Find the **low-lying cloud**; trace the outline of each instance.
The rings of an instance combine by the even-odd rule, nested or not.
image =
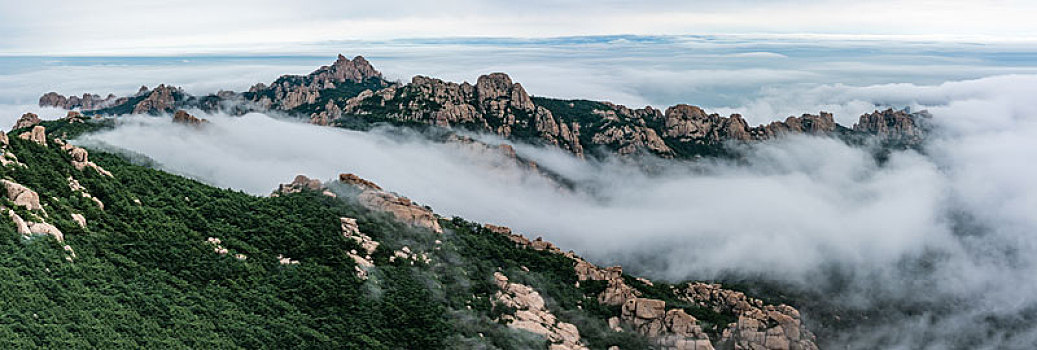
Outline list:
[[[329,180],[341,172],[353,172],[436,209],[438,213],[509,226],[529,235],[539,235],[602,264],[623,263],[632,271],[674,280],[753,275],[825,294],[829,304],[863,310],[902,304],[923,308],[921,312],[892,311],[892,320],[882,325],[873,322],[829,338],[829,344],[847,344],[853,348],[1030,348],[1037,343],[1037,329],[1031,325],[1037,305],[1037,220],[1037,167],[1029,163],[1037,154],[1037,104],[1027,92],[1037,91],[1037,76],[1007,76],[929,86],[885,85],[856,88],[835,85],[797,91],[800,111],[898,104],[930,109],[938,129],[923,151],[895,151],[886,162],[878,163],[867,148],[853,147],[829,138],[794,137],[747,147],[747,162],[704,161],[696,163],[673,163],[650,172],[617,160],[594,162],[578,160],[558,151],[516,144],[519,153],[576,182],[577,191],[559,191],[551,182],[486,154],[466,153],[456,146],[434,143],[409,133],[386,129],[367,133],[295,123],[255,113],[241,117],[200,114],[213,122],[200,130],[171,124],[167,118],[125,117],[118,128],[83,138],[81,143],[119,147],[149,155],[169,170],[219,185],[264,195],[298,173]],[[743,108],[772,104],[788,96],[784,91]],[[841,277],[838,282],[827,279],[835,270]]]

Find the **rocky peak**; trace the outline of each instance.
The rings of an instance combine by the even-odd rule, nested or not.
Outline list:
[[[293,75],[283,75],[268,86],[262,83],[256,84],[249,89],[250,97],[261,109],[274,108],[285,110],[291,110],[301,106],[316,104],[325,96],[324,90],[335,89],[346,83],[372,85],[383,87],[390,85],[382,77],[381,73],[374,68],[368,61],[361,56],[357,56],[351,60],[340,54],[332,65],[321,67],[305,76]],[[330,111],[340,107],[326,96],[317,108],[320,113],[311,113],[310,118],[317,117],[323,123],[332,118],[340,116],[341,111]]]
[[[133,109],[133,114],[170,112],[175,106],[178,96],[183,94],[182,88],[160,84],[159,86],[147,93],[147,97],[135,105]]]
[[[925,122],[932,116],[926,111],[911,113],[907,110],[895,110],[890,108],[883,111],[876,110],[872,113],[862,115],[857,123],[852,127],[854,131],[876,135],[885,140],[912,143],[920,142],[925,135],[926,127]]]
[[[485,111],[501,110],[508,105],[516,109],[526,111],[533,111],[535,107],[530,97],[521,85],[517,83],[513,83],[511,79],[507,74],[498,72],[480,76],[475,86],[475,91],[479,102],[479,106]],[[500,102],[507,102],[506,106],[500,103]]]
[[[470,100],[474,99],[475,90],[473,86],[467,83],[460,84],[449,82],[434,78],[419,75],[412,78],[411,84],[408,87],[406,93],[411,96],[426,101],[434,102],[442,106],[446,109],[452,106],[461,106],[467,104]]]
[[[679,104],[666,109],[664,116],[664,136],[673,138],[677,138],[683,142],[687,142],[710,143],[714,140],[719,139],[718,131],[724,126],[727,118],[723,118],[716,114],[708,114],[699,107],[683,104]]]
[[[804,114],[799,117],[790,116],[783,121],[776,121],[764,126],[753,128],[753,137],[756,139],[765,139],[787,134],[829,135],[835,131],[837,126],[831,113],[821,112],[817,115],[811,114]]]
[[[51,107],[66,108],[68,101],[67,97],[61,95],[56,92],[49,92],[40,97],[39,102],[40,107]]]
[[[55,92],[49,92],[40,97],[39,102],[39,106],[44,107],[53,107],[67,109],[94,110],[125,102],[126,98],[118,98],[113,94],[109,93],[106,97],[102,98],[101,95],[84,93],[82,97],[74,96],[66,97]]]
[[[362,189],[367,189],[380,191],[383,189],[376,184],[351,173],[343,173],[339,175],[339,181],[343,183],[355,186]]]
[[[173,123],[175,123],[193,126],[200,126],[209,121],[202,118],[198,118],[194,116],[183,110],[177,110],[172,119]]]
[[[371,210],[386,212],[392,214],[397,221],[417,227],[427,228],[436,233],[444,233],[437,218],[431,209],[418,205],[406,197],[382,190],[378,185],[353,174],[340,174],[339,183],[353,188],[359,192],[356,196],[356,200],[363,206]]]
[[[667,120],[702,120],[707,118],[708,114],[700,107],[686,104],[677,104],[666,109],[664,114]]]
[[[317,179],[311,179],[304,175],[299,174],[295,177],[291,183],[279,185],[278,190],[274,193],[296,193],[306,189],[315,191],[323,189],[323,183]]]
[[[322,82],[326,81],[337,82],[343,82],[347,81],[356,82],[362,82],[369,79],[375,78],[382,79],[382,74],[373,67],[366,59],[361,56],[357,56],[351,60],[340,54],[339,54],[336,61],[330,66],[324,66],[310,74],[318,80]]]
[[[11,129],[17,129],[30,127],[40,123],[42,121],[39,116],[33,113],[24,113],[14,125]]]
[[[511,79],[507,74],[498,72],[480,76],[477,80],[476,89],[480,100],[495,99],[510,96],[510,92],[514,84]]]

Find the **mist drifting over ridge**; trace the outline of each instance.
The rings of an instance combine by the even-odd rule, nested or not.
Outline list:
[[[905,105],[932,111],[937,130],[922,152],[894,152],[886,162],[877,162],[868,150],[825,138],[795,137],[749,147],[745,162],[706,161],[693,164],[673,164],[650,174],[620,161],[584,162],[555,151],[517,144],[519,153],[579,183],[578,192],[559,191],[549,182],[481,155],[466,154],[450,146],[388,132],[363,133],[294,123],[256,114],[238,118],[207,114],[213,125],[202,130],[170,126],[165,118],[130,117],[114,130],[84,137],[83,144],[106,144],[146,154],[168,170],[262,195],[299,173],[328,180],[340,172],[353,172],[436,209],[441,214],[506,225],[532,236],[539,235],[602,264],[622,263],[629,269],[672,280],[707,279],[729,275],[760,276],[827,294],[832,303],[865,310],[886,304],[918,306],[921,312],[897,315],[887,324],[861,327],[825,342],[856,347],[872,344],[909,348],[1028,348],[1037,340],[1034,329],[1024,323],[1033,318],[1037,286],[1031,277],[1037,270],[1037,183],[1037,169],[1027,163],[1037,152],[1037,105],[1026,92],[1037,91],[1037,76],[1015,75],[923,86],[903,84],[853,87],[835,85],[777,91],[735,110],[798,108],[802,111],[871,109],[878,105]],[[800,101],[795,107],[782,101]]]
[[[10,222],[1,226],[0,348],[482,349],[599,350],[1037,349],[1037,29],[1035,0],[878,0],[434,1],[228,0],[31,2],[0,0],[0,125],[0,212]]]

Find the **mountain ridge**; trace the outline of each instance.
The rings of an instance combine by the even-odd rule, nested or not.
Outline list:
[[[283,75],[269,85],[258,83],[244,93],[224,91],[201,97],[190,96],[178,88],[162,85],[152,90],[142,89],[136,95],[115,99],[113,103],[71,104],[72,99],[50,92],[39,99],[40,106],[79,109],[86,114],[171,113],[178,109],[191,108],[232,113],[276,111],[307,119],[313,124],[363,129],[377,123],[428,127],[489,133],[513,141],[556,147],[580,157],[590,156],[649,154],[665,158],[690,158],[727,155],[729,143],[750,143],[796,134],[837,137],[852,142],[875,136],[885,145],[898,148],[919,147],[928,129],[928,113],[889,109],[861,115],[858,122],[849,127],[837,124],[831,113],[805,114],[751,127],[740,114],[725,117],[688,104],[671,105],[663,111],[650,106],[635,109],[605,101],[561,100],[529,95],[521,84],[500,72],[480,76],[474,85],[467,82],[455,83],[420,75],[413,77],[409,83],[390,82],[362,56],[349,59],[340,54],[335,62],[305,75]]]
[[[6,192],[0,199],[9,217],[1,247],[18,260],[0,267],[0,273],[33,276],[31,280],[4,278],[5,288],[18,300],[7,313],[37,319],[12,328],[0,321],[0,332],[21,347],[48,346],[84,347],[157,346],[180,348],[217,346],[302,348],[352,346],[367,348],[427,348],[464,347],[576,349],[642,349],[706,350],[718,348],[816,349],[815,339],[794,307],[768,303],[716,284],[696,282],[672,284],[629,276],[618,266],[601,268],[540,238],[531,240],[504,227],[441,217],[428,208],[350,173],[328,182],[297,176],[293,182],[279,186],[271,197],[257,197],[213,187],[127,162],[118,155],[94,152],[70,144],[56,134],[100,128],[109,120],[84,118],[74,110],[66,118],[45,122],[27,115],[0,143],[6,162],[1,169]],[[21,293],[39,289],[24,284],[51,286],[58,278],[65,288],[49,287],[49,305]],[[80,323],[86,322],[106,331],[82,338],[69,335]],[[191,299],[179,301],[172,315],[164,311],[172,293],[189,293]],[[110,304],[121,298],[133,301],[134,310],[110,311]],[[177,336],[160,330],[169,322],[191,325]],[[175,122],[204,128],[204,122],[182,114]],[[110,294],[101,295],[81,285],[86,282]],[[209,328],[198,322],[225,325]],[[111,271],[101,277],[90,271]]]

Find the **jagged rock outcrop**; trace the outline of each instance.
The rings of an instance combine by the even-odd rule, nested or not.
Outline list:
[[[661,155],[668,157],[672,156],[674,151],[661,139],[653,129],[648,128],[643,125],[629,124],[623,125],[611,125],[594,134],[591,139],[592,143],[599,145],[614,145],[616,152],[622,155],[626,155],[636,153],[640,151],[646,151]]]
[[[340,54],[331,66],[323,66],[310,74],[315,83],[322,85],[331,84],[347,81],[356,82],[362,82],[369,79],[382,79],[382,74],[378,71],[362,56],[357,56],[351,60]]]
[[[33,113],[24,113],[19,119],[12,127],[12,130],[17,129],[31,127],[38,124],[42,121],[39,116]]]
[[[16,155],[8,149],[10,142],[9,138],[6,132],[0,131],[0,153],[0,165],[4,166],[11,165],[15,166],[24,167],[25,165],[19,161]]]
[[[628,300],[639,296],[642,294],[624,282],[622,267],[618,266],[614,266],[605,268],[600,268],[580,258],[574,257],[576,261],[574,268],[579,281],[585,281],[589,280],[600,281],[605,281],[608,283],[606,288],[598,297],[599,302],[608,305],[622,305]]]
[[[442,229],[439,224],[438,219],[429,208],[417,205],[407,198],[383,190],[378,185],[352,174],[340,174],[338,184],[346,185],[348,189],[356,191],[356,200],[365,207],[371,210],[386,212],[393,215],[396,220],[413,226],[427,228],[437,233],[442,233]],[[296,193],[305,190],[319,191],[326,196],[335,197],[336,195],[331,191],[319,180],[309,178],[303,175],[298,175],[290,184],[280,184],[278,189],[273,192],[270,196],[277,196],[281,194]]]
[[[1,179],[0,182],[4,187],[7,198],[13,202],[16,206],[20,206],[28,210],[42,210],[43,208],[41,204],[39,195],[31,189],[23,185],[13,181],[5,179]]]
[[[62,150],[66,151],[71,157],[71,164],[78,170],[82,171],[88,168],[94,169],[96,171],[100,174],[109,177],[113,177],[113,174],[103,168],[95,163],[89,160],[89,154],[87,150],[67,143],[60,139],[54,139],[55,143],[59,144]]]
[[[799,311],[787,305],[767,305],[761,300],[749,297],[741,292],[724,289],[718,284],[690,283],[677,293],[683,299],[711,309],[716,312],[738,314],[738,321],[729,325],[723,332],[721,342],[732,343],[735,349],[812,350],[817,349],[815,336],[801,324]]]
[[[102,211],[105,208],[104,203],[97,198],[88,193],[86,189],[76,179],[71,176],[70,175],[67,179],[70,190],[74,192],[78,192],[83,197],[89,199],[95,203]]]
[[[41,125],[36,125],[30,130],[32,131],[24,132],[18,136],[20,139],[31,141],[46,147],[47,145],[45,127]]]
[[[560,321],[547,309],[544,300],[537,291],[526,285],[512,282],[500,272],[496,272],[493,277],[500,290],[494,296],[494,304],[516,310],[513,314],[504,314],[500,318],[508,323],[508,327],[527,331],[544,336],[551,343],[549,350],[565,350],[588,349],[581,341],[579,331],[575,325]]]
[[[40,97],[38,105],[42,107],[53,107],[67,109],[94,110],[120,104],[126,102],[127,98],[120,98],[113,94],[109,94],[102,99],[100,95],[84,93],[82,97],[72,96],[66,97],[55,92],[49,92]]]
[[[362,251],[351,250],[348,254],[356,263],[355,270],[357,277],[366,280],[368,276],[368,270],[375,265],[371,256],[378,247],[381,244],[360,231],[356,219],[343,217],[340,220],[341,233],[347,238],[352,240],[362,247]]]
[[[674,309],[666,310],[666,303],[661,300],[642,298],[630,298],[623,304],[622,309],[621,320],[630,325],[641,334],[656,340],[663,349],[684,350],[713,350],[714,348],[708,337],[697,323],[696,319],[681,309]]]
[[[528,239],[522,235],[512,233],[512,230],[508,227],[489,224],[484,224],[484,228],[492,232],[503,235],[507,237],[518,246],[531,248],[536,250],[545,251],[557,254],[563,254],[571,258],[575,258],[575,254],[571,251],[567,253],[563,252],[552,243],[548,241],[543,240],[542,237],[538,237],[533,240]]]
[[[830,135],[838,129],[831,114],[805,115],[751,128],[738,113],[727,117],[707,113],[697,106],[678,105],[667,108],[665,113],[651,107],[633,109],[605,102],[582,102],[591,104],[589,111],[578,109],[570,101],[569,108],[554,106],[565,118],[557,117],[553,111],[543,106],[538,106],[519,83],[515,83],[504,73],[493,73],[480,76],[476,84],[448,82],[418,75],[408,85],[391,86],[379,91],[366,91],[351,99],[342,107],[330,104],[329,113],[315,114],[317,122],[325,124],[341,115],[376,115],[383,112],[390,119],[419,122],[449,128],[459,128],[496,134],[500,136],[556,146],[581,156],[588,147],[603,147],[619,154],[649,153],[667,157],[681,156],[680,150],[695,146],[721,147],[727,141],[758,141],[795,133]]]
[[[837,125],[834,121],[832,114],[822,112],[818,115],[805,114],[799,117],[789,117],[784,121],[776,121],[769,124],[755,127],[750,127],[740,114],[734,114],[729,117],[723,117],[718,114],[707,114],[699,107],[681,104],[668,108],[664,115],[664,135],[680,142],[706,145],[722,143],[726,141],[756,141],[769,139],[788,134],[828,135],[836,130]]]
[[[343,183],[355,186],[364,190],[373,190],[382,191],[382,188],[376,184],[372,182],[362,178],[354,174],[348,173],[344,173],[339,175],[339,181]]]
[[[194,116],[183,110],[177,110],[174,114],[172,120],[173,123],[181,124],[186,125],[197,127],[209,122],[203,118],[198,118]]]
[[[690,283],[675,290],[675,297],[719,313],[738,316],[738,322],[720,326],[722,330],[720,335],[711,339],[708,332],[704,331],[693,316],[678,308],[667,309],[665,301],[642,297],[638,290],[626,283],[621,266],[601,268],[569,252],[563,252],[552,244],[539,238],[532,241],[514,233],[507,227],[485,224],[485,229],[506,236],[518,245],[563,255],[574,260],[574,270],[579,281],[607,281],[607,287],[598,296],[599,302],[608,305],[621,305],[621,317],[608,320],[610,328],[619,329],[619,323],[626,324],[641,334],[654,340],[661,349],[672,350],[710,350],[714,349],[811,350],[817,349],[815,336],[800,322],[800,315],[796,309],[786,305],[767,305],[761,300],[748,297],[743,293],[722,288],[720,284]],[[651,285],[650,281],[637,279],[647,285]]]
[[[799,117],[789,117],[783,122],[773,122],[764,126],[750,129],[753,139],[765,139],[772,138],[786,134],[828,135],[836,131],[837,126],[831,113],[822,112],[817,115],[805,114]]]
[[[466,82],[459,84],[422,76],[415,76],[410,83],[401,87],[392,86],[377,92],[363,93],[348,101],[342,109],[342,114],[361,115],[371,115],[378,111],[388,110],[390,118],[405,121],[414,121],[447,128],[455,127],[494,133],[506,137],[518,134],[535,136],[539,141],[565,149],[579,155],[583,153],[583,148],[579,141],[579,132],[574,126],[560,122],[545,108],[536,106],[521,84],[512,82],[509,76],[503,73],[493,73],[479,77],[475,85]]]
[[[40,197],[35,191],[19,183],[6,179],[1,179],[0,183],[4,188],[7,199],[14,203],[14,205],[33,212],[30,217],[24,219],[12,210],[5,208],[0,208],[0,210],[6,210],[9,217],[15,224],[18,232],[24,235],[31,235],[33,234],[53,236],[58,242],[63,242],[64,238],[63,232],[53,225],[43,221],[47,214],[40,202]]]
[[[45,222],[37,222],[25,220],[13,210],[4,207],[0,207],[0,211],[5,211],[10,219],[13,221],[16,227],[16,231],[23,236],[40,235],[49,235],[55,238],[59,243],[64,242],[64,234],[57,227]]]
[[[122,113],[147,114],[168,113],[187,104],[197,107],[208,107],[217,108],[219,101],[235,99],[238,95],[220,90],[219,94],[200,99],[190,96],[179,87],[161,84],[154,89],[149,89],[144,85],[133,96],[117,97],[111,93],[102,100],[98,95],[84,94],[82,98],[73,96],[67,98],[54,92],[48,93],[40,97],[39,106],[73,109],[89,113]]]
[[[278,189],[273,192],[272,196],[276,196],[279,194],[297,193],[306,190],[320,191],[325,189],[323,183],[317,179],[311,179],[303,175],[297,175],[291,183],[279,185]]]
[[[877,110],[872,113],[862,115],[859,119],[858,123],[854,124],[853,129],[855,131],[867,134],[876,135],[885,141],[899,142],[909,144],[916,144],[920,142],[924,139],[927,127],[926,124],[931,115],[925,111],[911,113],[907,110],[898,110],[889,109],[882,111]]]
[[[335,89],[337,84],[348,82],[355,83],[375,82],[379,86],[385,86],[389,84],[382,79],[382,74],[375,69],[368,61],[361,56],[357,56],[351,60],[340,54],[337,59],[331,66],[323,66],[306,76],[290,75],[282,76],[268,86],[262,83],[254,85],[249,91],[253,101],[262,107],[283,110],[291,110],[300,106],[316,103],[321,96],[322,90]],[[324,118],[333,113],[329,111]]]
[[[41,107],[52,107],[68,109],[74,108],[69,106],[67,97],[56,92],[49,92],[40,97],[38,104]]]
[[[373,210],[386,212],[392,214],[398,221],[415,226],[427,228],[437,233],[443,233],[438,221],[431,209],[415,204],[409,199],[383,190],[378,186],[353,174],[340,174],[339,183],[349,185],[358,190],[357,201],[366,208]]]
[[[135,104],[132,113],[137,114],[170,112],[177,107],[176,104],[178,97],[185,95],[181,88],[161,84],[153,90],[144,93],[147,97]]]

